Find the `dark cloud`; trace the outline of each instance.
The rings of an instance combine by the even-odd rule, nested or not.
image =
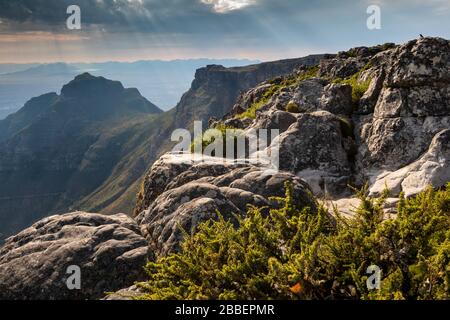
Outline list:
[[[416,37],[420,34],[448,36],[450,28],[449,15],[450,11],[449,0],[398,0],[394,1],[380,0],[193,0],[0,0],[0,37],[5,34],[12,35],[30,31],[35,31],[62,34],[69,33],[65,25],[67,17],[67,7],[74,4],[80,6],[82,15],[82,29],[79,33],[80,39],[85,39],[74,50],[89,50],[89,56],[101,51],[117,50],[117,54],[128,54],[131,50],[166,48],[173,51],[181,49],[193,52],[192,48],[222,50],[227,57],[246,50],[259,59],[259,52],[270,52],[271,57],[283,56],[305,52],[331,52],[362,44],[368,45],[391,41],[400,42]],[[382,30],[374,32],[367,29],[366,24],[367,15],[366,10],[371,3],[379,3],[382,7]],[[238,8],[225,13],[216,11],[226,1],[230,3],[229,7]],[[68,44],[59,47],[56,40],[52,50],[68,50]],[[18,40],[15,44],[16,51],[24,51]],[[253,3],[247,6],[241,6],[235,2]],[[186,53],[203,57],[203,50],[198,53]],[[67,39],[61,36],[57,39]]]
[[[312,8],[323,7],[327,1],[318,0],[314,1],[292,0],[279,1],[267,0],[255,0],[253,5],[229,12],[225,14],[214,12],[212,4],[208,5],[200,0],[71,0],[1,0],[0,5],[0,19],[4,19],[16,27],[21,29],[32,28],[53,28],[63,25],[67,17],[66,10],[69,5],[75,4],[81,7],[83,23],[88,26],[101,26],[111,32],[132,31],[178,33],[200,33],[210,34],[216,32],[253,32],[263,25],[277,30],[280,26],[291,23],[293,27],[301,25],[300,15]],[[348,1],[340,1],[341,5]],[[245,0],[230,0],[234,1],[247,1]]]

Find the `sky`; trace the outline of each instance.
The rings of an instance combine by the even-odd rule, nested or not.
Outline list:
[[[389,42],[401,43],[422,35],[450,38],[450,0],[304,0],[0,0],[0,63],[100,62],[105,61],[167,60],[197,58],[246,58],[264,61],[297,57],[315,53],[331,53],[357,46],[366,46]],[[375,4],[381,8],[381,30],[368,30],[366,21],[369,17],[367,7]],[[66,9],[71,5],[79,5],[81,12],[81,30],[68,30],[66,20],[70,17]]]

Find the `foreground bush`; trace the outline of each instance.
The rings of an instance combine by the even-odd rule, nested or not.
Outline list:
[[[450,184],[445,191],[435,191],[431,188],[413,199],[401,199],[396,219],[385,221],[382,206],[385,199],[369,199],[364,189],[358,195],[362,202],[354,218],[332,217],[322,208],[313,213],[309,208],[296,208],[292,196],[292,189],[287,185],[286,198],[276,199],[283,205],[280,210],[272,210],[266,218],[258,208],[250,208],[246,217],[238,219],[240,224],[237,228],[223,219],[202,224],[195,235],[187,235],[180,252],[147,264],[149,280],[139,285],[146,294],[141,299],[448,299],[450,295]],[[367,267],[377,265],[382,271],[382,281],[380,290],[370,291],[367,286]]]

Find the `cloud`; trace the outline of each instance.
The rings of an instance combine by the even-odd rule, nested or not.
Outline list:
[[[226,13],[232,11],[241,9],[254,4],[257,1],[253,0],[201,0],[202,3],[213,6],[213,10],[218,13]]]
[[[217,57],[244,56],[261,59],[298,56],[306,52],[335,52],[352,46],[378,44],[385,42],[401,42],[416,37],[420,34],[449,37],[450,21],[444,13],[449,13],[450,0],[395,0],[342,0],[338,1],[320,0],[127,0],[0,0],[0,38],[8,34],[4,41],[13,42],[15,35],[24,41],[17,41],[8,46],[0,46],[0,51],[10,50],[5,60],[18,55],[14,52],[34,52],[37,44],[29,34],[34,34],[49,41],[41,41],[42,55],[51,56],[69,54],[69,49],[83,51],[88,58],[104,51],[104,56],[111,55],[128,57],[132,56],[173,57],[202,57],[210,55]],[[370,32],[366,26],[367,6],[376,3],[382,6],[382,31]],[[68,31],[66,27],[67,7],[76,3],[81,9],[82,30]],[[27,50],[22,50],[28,42],[32,43]]]
[[[47,41],[60,42],[71,42],[78,41],[89,40],[89,37],[79,35],[75,34],[60,34],[48,32],[37,32],[33,31],[31,32],[27,32],[12,34],[2,34],[0,38],[0,43],[9,43],[32,42],[43,42]]]

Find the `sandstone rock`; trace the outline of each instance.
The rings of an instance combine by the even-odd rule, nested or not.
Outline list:
[[[450,74],[449,70],[450,54],[450,41],[438,38],[424,38],[411,41],[390,51],[386,61],[389,66],[386,70],[386,85],[390,87],[408,87],[437,84],[450,83]]]
[[[371,183],[378,182],[371,188],[380,192],[380,183],[387,180],[397,195],[402,189],[401,185],[404,181],[404,173],[411,169],[410,165],[417,162],[429,147],[433,137],[440,132],[450,128],[450,42],[444,39],[432,38],[426,38],[411,41],[406,44],[380,54],[374,57],[371,61],[379,75],[385,74],[385,78],[372,114],[365,117],[354,117],[356,128],[356,140],[359,147],[356,166],[361,183],[366,179],[370,179]],[[441,187],[442,183],[435,180],[434,187]],[[425,167],[421,167],[423,175],[427,175]],[[380,82],[382,76],[376,81]]]
[[[321,79],[317,78],[313,78],[302,82],[295,88],[294,95],[292,100],[299,106],[301,112],[306,112],[315,111],[319,109],[319,102],[324,92],[325,86],[328,86],[328,81]]]
[[[349,77],[353,75],[363,68],[369,61],[369,57],[360,57],[350,57],[352,58],[344,57],[338,57],[334,59],[324,60],[320,63],[319,77],[324,77],[326,76],[335,79],[344,79]]]
[[[310,206],[313,210],[317,207],[305,182],[291,173],[283,172],[272,172],[254,165],[223,163],[218,158],[216,163],[205,163],[201,162],[186,164],[189,168],[175,176],[171,176],[170,181],[160,181],[166,191],[159,193],[163,189],[159,185],[157,191],[145,189],[152,188],[154,184],[149,179],[162,176],[157,172],[163,172],[169,167],[175,166],[180,159],[173,155],[168,154],[155,164],[146,179],[144,191],[154,195],[160,193],[153,201],[140,203],[140,207],[147,206],[136,218],[152,249],[157,255],[165,255],[178,250],[184,235],[183,230],[189,233],[193,232],[201,222],[217,219],[219,212],[225,219],[233,221],[235,216],[245,214],[249,205],[260,207],[277,207],[279,204],[270,200],[271,197],[284,196],[285,192],[284,183],[290,181],[294,189],[294,197],[298,206]]]
[[[352,87],[348,85],[334,84],[329,84],[324,88],[324,92],[320,100],[319,109],[322,110],[328,111],[334,114],[351,115],[353,110],[352,101]]]
[[[427,152],[418,160],[409,165],[394,172],[385,172],[379,176],[373,177],[375,181],[370,189],[371,195],[377,196],[381,194],[386,187],[390,189],[392,196],[397,196],[403,191],[407,197],[416,195],[425,189],[429,186],[434,186],[438,187],[443,186],[450,181],[450,130],[443,130],[434,137]]]
[[[283,170],[295,173],[312,185],[319,185],[321,190],[314,188],[315,193],[322,196],[325,189],[331,192],[334,188],[332,184],[343,177],[349,177],[351,173],[351,169],[347,152],[345,151],[341,120],[337,116],[325,111],[314,112],[314,113],[301,115],[296,123],[291,126],[288,131],[279,136],[279,141],[280,167]],[[320,181],[315,183],[313,179],[320,179]],[[340,190],[341,193],[346,190]],[[313,172],[314,174],[307,174]]]
[[[450,117],[428,117],[424,118],[410,117],[397,117],[399,118],[377,119],[373,119],[361,127],[359,131],[361,140],[359,147],[358,160],[358,168],[363,174],[370,175],[369,172],[383,169],[389,171],[394,171],[408,165],[416,160],[425,152],[434,136],[439,132],[450,127]]]
[[[137,281],[141,281],[144,275],[143,268],[148,256],[148,248],[146,240],[140,235],[139,228],[133,220],[124,215],[107,216],[80,212],[76,212],[60,216],[53,216],[42,220],[17,235],[6,240],[5,245],[0,248],[0,299],[25,300],[29,299],[38,300],[97,299],[104,297],[105,292],[110,292],[118,290]],[[69,276],[66,269],[70,266],[78,266],[81,271],[81,290],[69,290],[66,283]]]
[[[272,109],[260,115],[254,123],[254,124],[249,127],[254,130],[265,129],[269,130],[274,129],[278,129],[280,133],[284,132],[289,129],[290,126],[297,121],[297,117],[293,114],[288,112],[277,110]]]
[[[135,299],[143,295],[143,292],[138,286],[134,285],[130,287],[118,291],[113,293],[106,296],[103,300],[114,301],[130,301]]]
[[[183,238],[183,231],[190,233],[195,230],[196,226],[200,223],[217,217],[217,212],[220,212],[229,219],[234,214],[240,213],[240,210],[234,206],[232,202],[228,200],[218,187],[208,184],[190,183],[178,188],[165,192],[145,211],[137,218],[142,228],[144,234],[150,242],[151,248],[159,254],[167,254],[177,249]]]
[[[441,131],[450,128],[450,41],[438,38],[422,38],[398,46],[390,44],[369,48],[361,47],[340,53],[336,57],[320,62],[318,77],[308,79],[281,89],[258,111],[256,119],[249,124],[238,126],[243,129],[279,129],[282,135],[276,142],[282,142],[280,150],[280,162],[283,170],[299,175],[308,182],[316,195],[346,196],[344,190],[348,190],[347,183],[351,182],[361,186],[367,181],[374,182],[374,178],[382,173],[393,173],[417,161],[427,150],[434,136]],[[353,111],[352,90],[350,86],[329,82],[334,80],[350,78],[356,76],[359,83],[370,81],[370,85],[359,101],[357,109]],[[300,114],[289,114],[283,113],[289,100],[299,107]],[[249,101],[262,88],[269,88],[266,83],[256,89],[243,95]],[[329,112],[328,117],[317,117],[325,111]]]

